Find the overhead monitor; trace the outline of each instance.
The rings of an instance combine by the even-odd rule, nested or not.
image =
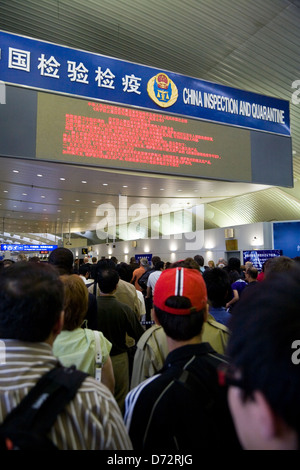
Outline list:
[[[58,162],[65,162],[111,169],[130,170],[170,175],[291,187],[293,184],[291,138],[287,136],[169,114],[165,112],[153,111],[100,102],[86,98],[72,97],[11,86],[7,86],[6,101],[5,106],[0,106],[0,155],[19,157]]]

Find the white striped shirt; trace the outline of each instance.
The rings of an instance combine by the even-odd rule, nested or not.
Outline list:
[[[123,417],[111,392],[102,384],[97,382],[91,377],[87,377],[82,384],[75,397],[66,407],[56,420],[50,432],[49,436],[57,447],[64,450],[132,450],[132,445],[124,424]],[[43,374],[58,365],[58,360],[53,356],[51,346],[46,343],[26,343],[14,340],[0,340],[0,423],[4,420],[5,416],[18,404]]]

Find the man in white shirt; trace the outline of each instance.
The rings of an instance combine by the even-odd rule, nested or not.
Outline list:
[[[152,295],[153,297],[155,285],[164,268],[164,263],[163,261],[159,261],[159,262],[155,264],[155,271],[152,272],[149,276],[147,282],[147,293],[146,298],[150,298]]]

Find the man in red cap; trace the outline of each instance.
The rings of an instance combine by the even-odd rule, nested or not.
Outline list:
[[[227,360],[214,351],[209,344],[201,342],[203,326],[208,314],[206,285],[199,270],[177,267],[163,271],[156,284],[153,301],[155,321],[163,327],[167,337],[169,352],[162,371],[146,380],[130,391],[126,398],[125,423],[132,441],[134,449],[152,452],[161,451],[186,451],[238,449],[239,445],[227,404],[225,387],[220,387],[218,381],[218,368]]]

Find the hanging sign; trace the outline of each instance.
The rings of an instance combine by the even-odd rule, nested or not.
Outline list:
[[[22,36],[0,31],[0,81],[7,83],[58,93],[66,94],[153,110],[167,111],[172,114],[289,136],[290,132],[289,101],[283,100],[245,91],[158,69],[97,54],[74,49]]]

